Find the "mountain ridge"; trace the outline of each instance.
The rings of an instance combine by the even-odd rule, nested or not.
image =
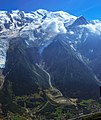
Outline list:
[[[32,120],[37,116],[38,117],[44,113],[44,117],[47,119],[51,116],[56,116],[58,107],[60,107],[63,111],[67,111],[67,106],[78,108],[74,106],[79,106],[78,101],[85,99],[92,99],[96,100],[99,99],[99,87],[101,82],[100,67],[101,64],[100,59],[101,42],[100,33],[100,26],[98,30],[97,26],[100,25],[100,22],[92,23],[86,20],[83,16],[77,17],[71,15],[67,13],[62,11],[58,12],[49,12],[41,9],[34,12],[28,13],[23,12],[18,10],[10,12],[0,12],[1,17],[0,18],[0,66],[2,73],[0,78],[4,78],[1,85],[0,98],[0,102],[3,107],[1,109],[7,118],[9,113],[10,115],[10,111],[14,116],[14,113],[22,114]],[[51,113],[52,110],[55,114]],[[1,77],[3,73],[4,77]]]

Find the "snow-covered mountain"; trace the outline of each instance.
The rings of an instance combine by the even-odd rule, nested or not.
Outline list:
[[[25,13],[24,11],[16,10],[10,12],[4,11],[0,11],[0,68],[4,68],[6,59],[6,54],[7,50],[9,47],[9,42],[12,38],[21,37],[27,38],[25,41],[26,46],[30,47],[33,46],[38,47],[38,50],[41,55],[43,51],[49,44],[51,44],[53,42],[55,37],[59,35],[65,36],[63,38],[64,41],[67,41],[71,48],[72,49],[76,52],[80,59],[86,58],[86,62],[90,62],[89,60],[88,54],[91,55],[94,53],[94,49],[89,47],[87,54],[88,55],[82,54],[82,48],[80,47],[90,40],[95,37],[95,40],[97,36],[97,38],[100,43],[101,29],[101,21],[98,20],[88,21],[82,16],[78,17],[71,15],[66,12],[61,11],[53,12],[48,11],[40,9],[39,10],[33,11],[29,13]],[[92,45],[92,42],[89,43]]]
[[[58,110],[57,106],[63,109],[66,111],[70,110],[66,107],[69,105],[76,105],[76,110],[77,112],[77,107],[76,103],[77,99],[69,99],[72,98],[78,98],[78,100],[85,99],[99,99],[99,86],[101,86],[101,21],[97,20],[89,21],[83,16],[76,17],[65,12],[61,11],[54,12],[50,12],[45,10],[40,9],[29,13],[22,11],[17,10],[9,12],[5,11],[0,11],[0,91],[0,109],[1,113],[9,117],[13,113],[17,113],[21,115],[23,113],[24,117],[29,116],[34,119],[33,114],[36,120],[36,114],[40,113],[44,114],[43,112],[45,109],[45,115],[47,115],[49,119],[49,114],[53,116],[54,111]],[[12,112],[9,114],[7,113]],[[65,106],[66,110],[64,108]],[[74,106],[73,109],[74,112]]]
[[[62,34],[67,32],[66,28],[65,28],[64,24],[69,25],[73,23],[77,17],[71,15],[67,13],[62,11],[54,12],[49,12],[45,10],[40,9],[34,12],[26,13],[23,11],[16,10],[14,11],[9,12],[5,11],[0,11],[0,47],[0,67],[2,68],[4,65],[5,64],[6,52],[8,48],[9,44],[9,39],[10,39],[17,36],[28,36],[29,38],[29,40],[34,41],[34,42],[39,44],[39,41],[42,39],[49,40],[51,39],[58,34]],[[28,44],[29,41],[25,42]],[[47,45],[49,44],[47,43],[46,43]]]
[[[40,27],[38,26],[43,26],[41,27],[45,30],[48,26],[52,24],[52,25],[59,26],[63,23],[66,23],[71,24],[76,18],[76,17],[71,15],[67,13],[62,11],[54,12],[49,12],[45,10],[40,9],[34,12],[26,13],[23,11],[16,10],[14,11],[9,12],[3,11],[0,12],[0,28],[1,28],[0,30],[3,31],[8,29],[12,30],[10,29],[19,29],[23,27],[26,27],[26,30],[29,26],[29,29],[31,25],[32,25],[34,26],[30,28],[34,28],[33,29]]]

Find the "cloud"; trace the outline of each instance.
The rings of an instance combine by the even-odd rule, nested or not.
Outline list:
[[[45,20],[43,24],[42,25],[42,29],[47,32],[50,33],[56,34],[61,33],[59,34],[66,33],[67,30],[66,29],[64,26],[63,22],[58,20],[59,19],[54,18],[56,19],[50,20]]]
[[[89,31],[96,34],[101,35],[101,23],[95,23],[97,24],[93,24],[81,25],[81,27],[85,27],[85,28],[89,29]]]

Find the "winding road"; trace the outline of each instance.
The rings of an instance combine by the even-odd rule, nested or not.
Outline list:
[[[45,72],[48,76],[49,80],[49,84],[52,89],[53,89],[53,87],[51,81],[51,77],[49,73],[38,65],[39,64],[35,64],[42,70],[44,71],[42,72]]]
[[[0,73],[0,80],[1,84],[0,87],[0,91],[3,87],[4,81],[4,79],[5,78],[2,73]]]

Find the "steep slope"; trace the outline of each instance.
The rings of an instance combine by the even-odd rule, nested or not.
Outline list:
[[[36,61],[38,62],[39,57],[38,56],[37,50],[35,47],[31,47],[29,48],[25,42],[27,38],[18,37],[10,40],[9,48],[7,52],[7,58],[5,66],[4,72],[3,72],[5,79],[2,89],[0,92],[0,103],[2,107],[1,111],[2,109],[3,116],[5,116],[9,119],[12,115],[9,115],[10,112],[15,115],[15,113],[19,115],[24,116],[26,120],[26,118],[30,119],[33,117],[30,115],[34,114],[33,115],[47,102],[46,94],[45,96],[44,90],[50,88],[50,85],[48,80],[48,76],[41,68],[36,65]],[[33,108],[32,112],[29,112],[31,108],[32,109]],[[33,53],[34,56],[30,55]],[[37,103],[38,101],[38,105]],[[33,101],[35,102],[32,102]]]
[[[81,54],[87,58],[88,59],[88,63],[89,65],[93,70],[100,80],[101,80],[101,74],[100,76],[101,70],[100,69],[101,63],[101,59],[100,61],[101,57],[100,58],[101,54],[100,52],[101,50],[101,40],[100,36],[95,34],[94,36],[94,34],[90,34],[87,38],[87,39],[83,44],[82,42],[78,45],[78,49],[81,53]]]
[[[73,23],[72,26],[83,25],[84,25],[88,24],[87,20],[82,16],[78,17]]]
[[[99,89],[97,84],[92,73],[91,73],[89,69],[80,59],[76,52],[71,48],[66,40],[66,38],[60,35],[55,38],[54,39],[52,43],[46,48],[44,50],[42,54],[43,59],[43,63],[45,63],[45,67],[48,71],[52,77],[52,82],[54,85],[55,86],[62,91],[63,94],[68,97],[86,98],[91,98],[100,96],[99,95],[98,89]],[[94,94],[97,93],[96,95]]]
[[[41,65],[42,65],[40,62],[40,56],[36,47],[32,47],[27,44],[26,41],[29,38],[23,37],[25,38],[19,37],[17,37],[10,40],[9,48],[7,52],[7,56],[6,61],[5,68],[3,73],[5,77],[5,79],[2,90],[0,92],[0,102],[2,106],[2,112],[4,117],[5,115],[8,119],[11,112],[13,117],[16,112],[16,114],[24,116],[24,117],[33,120],[36,115],[38,116],[39,115],[38,113],[40,112],[48,106],[49,103],[50,105],[50,107],[48,109],[50,115],[50,108],[53,107],[55,112],[56,105],[76,105],[76,99],[70,99],[64,98],[61,92],[52,85],[51,80],[50,74],[45,70],[43,68]],[[45,117],[48,116],[47,114]]]
[[[97,76],[100,81],[101,79],[101,72],[100,68],[101,64],[100,59],[101,59],[100,55],[101,56],[100,52],[101,50],[101,29],[100,31],[101,22],[99,21],[95,21],[97,20],[90,22],[92,23],[86,23],[85,25],[86,19],[85,22],[82,24],[78,24],[76,25],[74,24],[75,22],[71,25],[67,27],[66,27],[68,31],[67,34],[68,39],[71,46],[72,45],[75,49],[76,51],[80,52],[83,57],[84,58],[86,62],[92,70]],[[78,19],[74,20],[77,21],[78,21]],[[79,21],[78,23],[80,23]]]
[[[42,40],[44,39],[46,42],[46,40],[50,40],[53,37],[58,34],[65,33],[66,33],[66,28],[65,30],[64,24],[66,23],[67,26],[73,23],[77,17],[71,15],[67,13],[62,11],[55,12],[51,12],[44,10],[41,9],[28,13],[23,12],[25,11],[15,10],[9,12],[5,11],[0,11],[0,46],[0,68],[4,68],[5,67],[6,55],[7,50],[9,45],[9,40],[14,37],[19,36],[19,33],[21,37],[25,36],[29,36],[29,40],[32,41],[34,41],[34,44],[41,45],[39,44],[44,44]]]
[[[1,35],[1,46],[5,45],[5,47],[1,47],[0,56],[0,58],[2,58],[0,62],[1,68],[5,66],[5,70],[4,73],[6,77],[4,78],[8,79],[16,79],[15,81],[19,81],[24,83],[23,81],[29,78],[30,78],[32,82],[31,85],[33,84],[33,78],[34,80],[35,86],[40,86],[43,88],[48,88],[50,85],[49,80],[49,76],[43,69],[45,64],[48,68],[50,62],[51,63],[53,64],[51,72],[56,64],[58,64],[57,65],[56,68],[61,69],[61,71],[67,64],[70,68],[71,64],[74,68],[75,65],[80,66],[80,69],[78,66],[78,71],[84,69],[80,74],[73,71],[77,68],[76,67],[71,70],[66,72],[67,67],[63,72],[64,74],[60,76],[58,77],[64,77],[64,79],[68,76],[70,76],[67,78],[71,79],[72,78],[75,82],[77,77],[77,80],[82,79],[78,81],[80,82],[90,83],[87,81],[83,79],[87,79],[87,78],[83,76],[87,76],[89,80],[90,79],[94,79],[93,78],[92,72],[89,76],[83,71],[89,71],[87,67],[89,67],[85,64],[84,60],[87,63],[88,58],[92,57],[94,56],[89,56],[90,54],[88,53],[90,46],[89,41],[93,38],[91,33],[87,27],[94,24],[89,23],[83,16],[79,17],[78,18],[67,13],[62,11],[54,12],[50,12],[45,10],[41,10],[41,9],[34,12],[28,13],[23,12],[18,10],[9,12],[9,13],[4,11],[0,12],[1,16],[0,22],[4,25],[0,33]],[[92,64],[87,64],[91,65],[93,64],[93,68],[96,66],[96,70],[93,71],[98,71],[97,69],[99,69],[97,64],[100,58],[97,60],[92,60],[91,62]],[[56,60],[60,58],[60,63],[55,63],[55,60],[53,58],[59,54],[58,58],[55,58]],[[25,76],[19,76],[22,72],[22,74],[28,73],[28,78],[25,78]],[[20,90],[15,84],[14,88],[16,93],[14,94],[18,94],[17,93],[16,89]],[[9,48],[10,53],[7,52],[8,47],[9,43],[11,48]],[[67,62],[68,54],[72,54],[69,57],[70,61],[69,59]],[[15,74],[18,73],[18,77],[14,78]],[[67,55],[67,59],[64,59],[65,54]],[[29,74],[34,74],[34,79],[33,77]],[[22,70],[23,69],[27,69],[27,71],[22,71]],[[64,34],[64,37],[61,37],[61,34]],[[51,52],[54,48],[54,54]],[[47,61],[48,57],[50,58],[50,61]],[[6,51],[7,53],[7,62],[6,59]],[[66,80],[65,79],[65,83],[63,80],[63,84],[65,84]],[[35,89],[32,86],[32,91]],[[86,42],[86,47],[83,47],[85,44]],[[61,63],[63,67],[64,66],[62,69],[61,67]],[[62,64],[61,61],[65,61]],[[65,74],[68,75],[65,77],[64,73]],[[30,89],[28,93],[31,93]],[[74,78],[73,76],[78,75]],[[23,37],[27,37],[25,38],[23,40]],[[22,69],[18,67],[21,66]],[[23,90],[21,94],[25,93],[23,92]],[[9,40],[12,39],[12,42]],[[6,62],[6,67],[5,64],[5,60]],[[62,48],[66,48],[66,50],[64,49]],[[99,52],[98,57],[100,53],[101,52]],[[45,62],[43,65],[43,61]],[[47,73],[47,69],[46,67],[46,71]],[[10,72],[10,70],[12,71],[14,72]],[[79,74],[81,77],[79,78]],[[97,37],[99,38],[98,34]],[[53,54],[53,56],[50,55]],[[52,46],[51,48],[49,47]],[[99,46],[98,49],[100,48]],[[24,60],[25,62],[22,61]]]
[[[37,88],[38,90],[38,87],[36,86],[42,87],[44,89],[49,88],[48,77],[36,64],[35,66],[36,60],[38,63],[39,56],[38,58],[38,53],[37,48],[34,47],[30,48],[26,45],[26,41],[25,43],[26,38],[23,38],[19,37],[17,38],[13,38],[10,42],[10,46],[7,53],[7,59],[6,66],[4,72],[5,77],[6,75],[5,81],[8,80],[12,82],[13,90],[15,95],[21,95],[34,93]],[[33,52],[33,57],[32,55]]]

